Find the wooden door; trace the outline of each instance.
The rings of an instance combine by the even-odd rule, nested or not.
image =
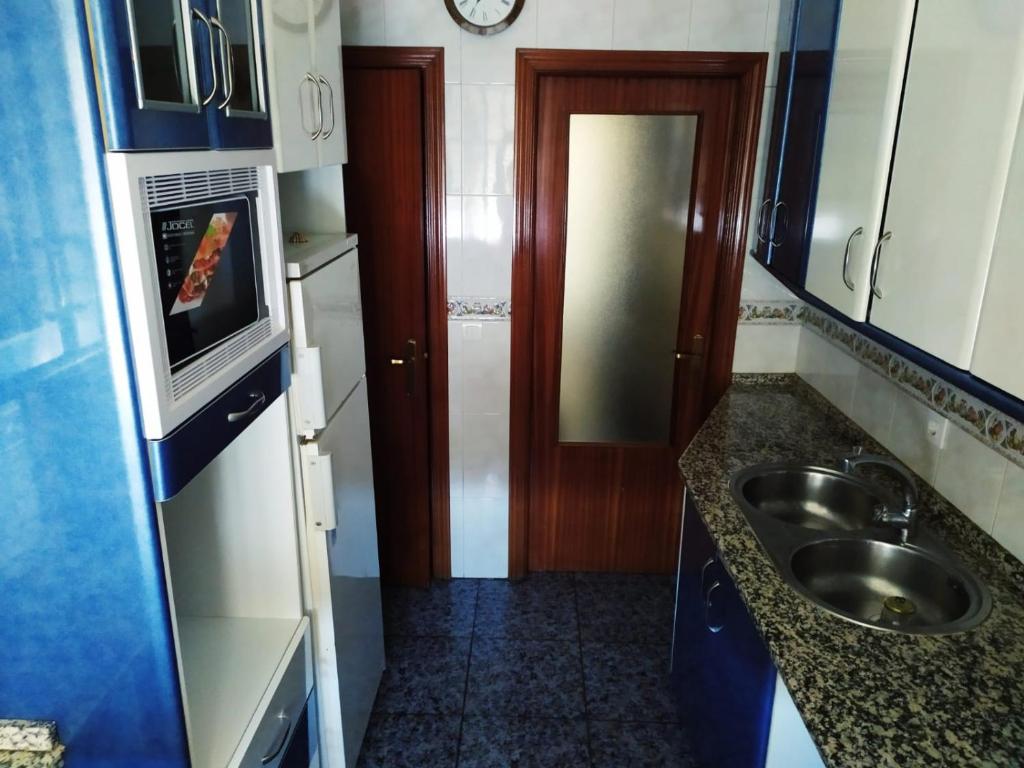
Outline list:
[[[404,49],[345,48],[343,57],[349,161],[344,170],[348,230],[358,234],[378,534],[382,581],[393,584],[426,586],[432,576],[449,576],[446,348],[444,301],[443,251],[439,245],[443,231],[443,166],[441,52],[433,48],[417,58]]]
[[[670,572],[676,565],[682,486],[676,462],[720,390],[723,370],[731,367],[743,241],[735,238],[737,196],[749,201],[751,179],[740,170],[754,157],[754,137],[749,131],[751,118],[756,128],[757,104],[745,79],[661,71],[654,75],[575,72],[563,75],[556,69],[536,82],[535,183],[530,228],[533,262],[529,356],[528,514],[527,539],[529,569]],[[665,343],[651,354],[666,356],[660,361],[669,389],[661,438],[578,440],[566,432],[566,412],[581,396],[564,387],[568,367],[576,364],[566,352],[567,295],[574,290],[567,273],[567,231],[572,232],[568,201],[570,184],[570,124],[572,115],[690,116],[696,128],[683,173],[690,174],[677,248],[680,267],[671,290],[681,297]],[[603,405],[604,411],[637,409],[632,384]],[[626,323],[643,316],[642,300],[622,314]],[[760,85],[764,78],[762,57],[747,60]],[[514,349],[523,349],[522,323],[514,332]],[[514,392],[524,364],[513,359]],[[519,476],[515,462],[522,460],[513,439],[513,476]],[[513,394],[513,418],[522,417]],[[521,243],[517,271],[523,269]],[[517,312],[525,311],[513,295]],[[650,258],[645,252],[628,258]]]

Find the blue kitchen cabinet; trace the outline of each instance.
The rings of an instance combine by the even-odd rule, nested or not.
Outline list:
[[[765,764],[776,677],[776,672],[769,654],[733,582],[719,558],[717,549],[688,496],[684,511],[672,665],[673,681],[698,759],[703,763],[721,768],[750,768]]]
[[[803,286],[823,145],[825,122],[841,0],[790,0],[784,2],[780,13],[779,50],[770,142],[767,152],[764,189],[754,226],[757,236],[754,254],[765,266],[791,284]]]
[[[106,149],[113,151],[262,148],[273,146],[266,81],[265,48],[260,0],[88,0],[94,66],[99,76],[99,92]]]

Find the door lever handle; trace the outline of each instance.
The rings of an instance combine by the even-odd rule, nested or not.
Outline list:
[[[406,396],[410,397],[414,396],[416,384],[416,371],[417,343],[413,338],[406,341],[406,354],[404,358],[390,358],[389,363],[393,366],[404,366],[406,373]]]

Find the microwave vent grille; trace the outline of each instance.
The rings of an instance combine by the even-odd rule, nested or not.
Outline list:
[[[259,185],[259,169],[255,167],[167,174],[145,177],[142,182],[149,207],[172,205],[214,197],[258,191]]]
[[[246,353],[271,337],[272,333],[272,321],[268,318],[263,318],[242,332],[227,341],[214,350],[204,355],[194,363],[170,376],[170,390],[173,401],[178,401],[204,382],[211,378]]]

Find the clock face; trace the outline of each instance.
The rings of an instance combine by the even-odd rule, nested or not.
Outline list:
[[[514,22],[522,8],[524,0],[444,0],[452,18],[464,29],[477,34],[488,35],[503,31]]]

